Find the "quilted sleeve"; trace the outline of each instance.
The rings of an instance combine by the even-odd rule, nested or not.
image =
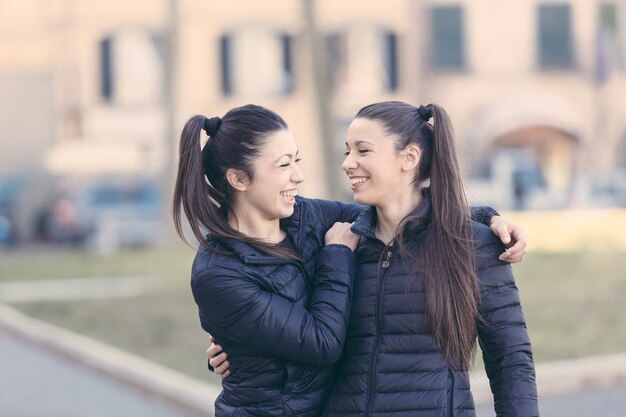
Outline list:
[[[348,315],[350,310],[352,286],[356,264],[355,254],[345,245],[328,245],[320,250],[317,260],[317,272],[313,283],[311,304],[308,310],[264,288],[262,284],[237,270],[218,266],[210,267],[192,278],[192,293],[198,306],[202,327],[217,338],[224,337],[285,359],[316,365],[327,365],[337,361],[341,353],[346,336]]]
[[[478,249],[478,276],[481,288],[480,317],[478,328],[479,343],[482,351],[486,371],[494,398],[495,410],[498,417],[514,416],[519,417],[533,417],[539,415],[534,365],[530,341],[518,291],[510,265],[498,260],[498,254],[503,251],[503,247],[496,237],[492,235],[486,245]]]

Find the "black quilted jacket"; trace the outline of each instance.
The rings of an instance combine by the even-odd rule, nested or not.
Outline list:
[[[420,273],[410,273],[405,262],[396,251],[376,238],[372,230],[373,210],[366,210],[357,220],[352,230],[364,236],[357,252],[359,265],[356,273],[351,315],[344,354],[339,365],[338,378],[334,385],[323,415],[330,417],[372,416],[381,417],[417,416],[422,417],[475,417],[475,412],[467,373],[458,371],[447,363],[429,331],[425,315],[425,298]],[[480,313],[484,321],[478,324],[479,340],[495,400],[497,416],[539,416],[534,369],[530,343],[518,293],[510,265],[497,260],[504,247],[485,225],[472,222],[476,264],[481,291]],[[426,199],[420,209],[421,219],[409,225],[409,235],[417,236],[428,220],[431,206]]]
[[[281,220],[281,226],[288,234],[304,262],[301,263],[263,255],[248,245],[241,242],[224,243],[213,240],[213,245],[235,251],[237,256],[226,256],[213,253],[201,248],[194,261],[191,282],[193,295],[198,306],[201,324],[229,354],[231,376],[223,381],[223,391],[215,402],[216,416],[316,416],[320,414],[331,383],[333,368],[341,353],[345,338],[356,257],[350,249],[342,245],[324,245],[325,232],[337,221],[353,221],[363,207],[320,200],[311,200],[298,197],[293,215],[289,218]]]

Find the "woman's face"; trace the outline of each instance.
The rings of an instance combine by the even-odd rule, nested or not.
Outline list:
[[[356,118],[350,125],[347,135],[345,159],[341,167],[349,177],[355,201],[361,204],[378,206],[392,198],[394,194],[402,188],[404,183],[403,179],[406,174],[401,167],[400,154],[396,151],[394,140],[385,133],[383,125],[379,122],[362,118]]]
[[[293,212],[298,187],[304,180],[304,176],[299,166],[300,156],[294,138],[290,131],[285,129],[274,132],[269,135],[259,157],[253,163],[253,179],[247,186],[240,202],[246,205],[245,210],[254,210],[261,214],[262,218],[272,220],[289,217]]]

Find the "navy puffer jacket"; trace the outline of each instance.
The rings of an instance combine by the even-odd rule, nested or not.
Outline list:
[[[352,229],[363,237],[357,252],[358,261],[350,323],[343,357],[340,362],[337,381],[334,385],[323,415],[330,417],[372,416],[469,417],[476,416],[467,373],[458,371],[449,365],[430,333],[425,314],[425,298],[420,273],[410,273],[404,261],[391,246],[387,246],[375,237],[372,228],[374,212],[370,208],[357,219]],[[504,249],[500,241],[486,226],[472,221],[476,265],[481,292],[480,313],[483,320],[478,327],[479,340],[495,400],[497,416],[538,416],[538,409],[534,368],[530,343],[511,266],[498,260],[498,256]],[[430,212],[429,200],[425,200],[418,210],[421,218],[409,224],[407,235],[417,236],[428,220]]]
[[[223,381],[223,390],[215,404],[217,416],[316,416],[320,414],[333,377],[333,364],[339,359],[345,338],[356,258],[350,249],[342,245],[324,245],[325,232],[337,221],[352,222],[363,207],[320,200],[311,200],[298,197],[291,218],[281,220],[281,226],[291,239],[296,250],[303,259],[302,263],[263,255],[248,245],[241,242],[222,243],[214,239],[210,242],[217,247],[235,251],[237,256],[227,256],[200,249],[194,261],[191,282],[193,295],[198,306],[201,324],[229,354],[231,376]]]

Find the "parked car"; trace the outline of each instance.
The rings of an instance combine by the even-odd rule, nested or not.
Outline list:
[[[86,245],[98,250],[114,250],[122,246],[149,246],[158,241],[163,231],[163,225],[161,195],[156,184],[149,182],[97,182],[79,187],[72,193],[56,200],[52,207],[48,210],[45,221],[46,236],[49,241]]]

